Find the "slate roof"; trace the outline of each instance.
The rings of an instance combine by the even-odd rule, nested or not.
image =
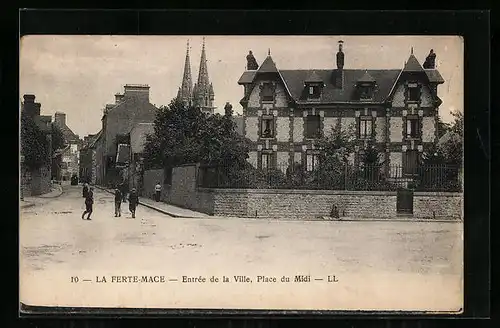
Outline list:
[[[408,60],[405,64],[403,71],[408,72],[423,72],[424,70],[420,63],[418,61],[416,57],[412,54],[411,54]]]
[[[366,71],[365,70],[365,73],[360,79],[359,78],[357,82],[361,82],[361,83],[365,82],[369,83],[376,82],[374,78]]]
[[[257,72],[258,71],[245,71],[238,81],[238,84],[243,84],[252,83],[254,79]]]
[[[271,56],[267,56],[263,63],[262,64],[257,71],[257,72],[262,73],[277,73],[278,71],[278,70],[273,60],[272,60]]]
[[[315,70],[313,70],[310,75],[306,78],[305,82],[316,83],[322,83],[323,81],[323,79],[317,74]]]
[[[325,85],[320,96],[320,102],[324,103],[345,102],[359,101],[359,97],[357,91],[356,82],[365,75],[365,70],[347,69],[343,69],[344,75],[343,88],[338,88],[335,84],[336,77],[339,71],[328,69],[314,71],[322,79]],[[392,87],[399,76],[400,70],[369,70],[367,71],[376,81],[376,85],[373,102],[383,102],[389,94]],[[307,98],[306,92],[303,81],[311,74],[311,70],[281,70],[280,72],[293,99],[298,102]]]
[[[61,131],[66,141],[78,141],[79,139],[79,137],[65,124],[57,124],[57,125]]]
[[[445,82],[441,75],[437,69],[425,69],[425,73],[426,73],[431,83],[436,83],[441,84]]]
[[[375,82],[375,88],[372,102],[378,103],[385,102],[387,98],[391,93],[399,77],[402,72],[425,72],[431,83],[444,83],[444,79],[436,69],[424,69],[412,53],[402,69],[343,69],[343,87],[339,88],[336,84],[337,76],[342,73],[336,69],[318,69],[312,70],[302,69],[296,70],[278,70],[275,64],[269,55],[257,71],[245,71],[239,79],[238,84],[251,84],[259,73],[277,72],[283,80],[285,88],[294,101],[298,103],[307,103],[307,91],[304,86],[306,81],[313,80],[324,83],[320,98],[314,102],[327,103],[354,103],[361,101],[357,86],[357,82]],[[366,99],[361,102],[366,103]]]

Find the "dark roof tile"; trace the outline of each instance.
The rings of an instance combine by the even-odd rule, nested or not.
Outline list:
[[[309,75],[304,82],[317,83],[322,83],[323,81],[323,79],[317,74],[315,70],[313,70]]]
[[[238,82],[238,84],[243,84],[252,83],[255,77],[256,73],[256,71],[245,71],[241,77],[240,78]]]
[[[441,75],[437,69],[425,69],[425,73],[426,73],[431,83],[436,83],[441,84],[445,82]]]
[[[421,72],[425,70],[423,68],[416,58],[412,53],[409,58],[404,67],[403,71],[408,72]]]
[[[277,73],[278,71],[278,70],[273,60],[272,60],[271,56],[267,56],[263,63],[262,64],[257,71],[257,72],[262,73]]]
[[[360,79],[359,78],[357,82],[361,82],[361,83],[365,82],[369,83],[374,82],[376,82],[374,78],[367,72],[369,71],[365,71],[365,73]]]
[[[319,101],[322,103],[347,102],[355,102],[359,101],[359,96],[357,93],[356,82],[367,72],[377,81],[373,102],[383,102],[389,94],[399,75],[400,69],[367,70],[343,69],[344,75],[343,88],[338,88],[335,84],[336,75],[340,72],[337,70],[333,70],[325,69],[323,70],[316,70],[316,74],[322,79],[325,85]],[[305,100],[304,95],[305,90],[304,85],[305,79],[311,74],[311,70],[281,70],[280,72],[292,97],[297,101]]]

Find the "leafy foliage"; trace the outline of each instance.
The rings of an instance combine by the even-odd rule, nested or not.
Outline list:
[[[23,113],[21,115],[21,145],[22,153],[24,156],[24,164],[31,169],[37,169],[49,162],[49,143],[47,137],[44,132],[40,130],[33,118]]]
[[[188,163],[217,164],[231,163],[236,166],[245,166],[249,144],[246,139],[237,134],[234,123],[231,117],[232,109],[227,106],[225,115],[207,115],[199,109],[192,107],[186,107],[179,99],[174,99],[168,107],[163,106],[158,111],[155,120],[154,134],[147,136],[145,146],[145,168],[160,168],[176,166]]]
[[[52,155],[56,150],[64,148],[66,145],[66,141],[63,134],[61,130],[56,124],[52,123],[51,128],[52,126]]]

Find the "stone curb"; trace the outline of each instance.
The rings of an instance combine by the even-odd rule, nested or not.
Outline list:
[[[35,206],[35,204],[30,202],[26,204],[22,204],[20,207],[20,209],[24,209],[29,208]]]
[[[62,195],[63,193],[62,186],[56,184],[56,185],[53,186],[57,186],[57,193],[53,195],[49,196],[46,195],[50,193],[40,195],[38,196],[34,196],[37,198],[56,198]]]

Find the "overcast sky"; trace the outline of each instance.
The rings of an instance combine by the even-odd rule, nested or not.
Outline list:
[[[197,80],[203,36],[48,36],[27,36],[22,38],[20,54],[20,98],[25,94],[35,94],[43,115],[53,115],[57,110],[67,113],[67,125],[81,137],[100,131],[102,111],[106,103],[114,103],[114,93],[122,92],[125,84],[150,84],[150,102],[158,106],[167,105],[176,95],[182,79],[187,40],[190,41],[191,65],[193,82]],[[439,97],[444,101],[439,110],[445,121],[450,121],[450,110],[463,111],[463,45],[461,37],[448,36],[206,36],[206,48],[209,77],[214,86],[216,112],[223,112],[224,103],[230,102],[237,113],[243,112],[239,101],[243,95],[243,87],[236,83],[245,69],[247,51],[252,50],[259,64],[263,62],[269,49],[278,69],[327,69],[336,67],[335,55],[338,49],[337,40],[344,40],[345,69],[401,69],[408,58],[413,47],[415,55],[422,65],[431,47],[437,54],[436,66],[446,82],[438,88]]]

